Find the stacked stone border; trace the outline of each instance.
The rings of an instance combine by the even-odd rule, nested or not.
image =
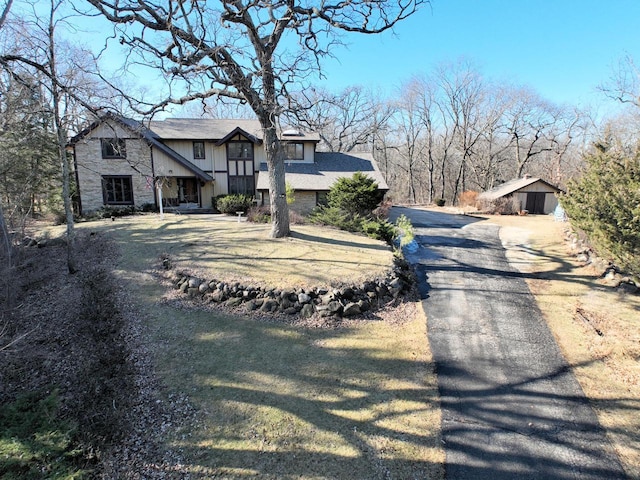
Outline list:
[[[601,272],[600,277],[608,282],[610,286],[626,293],[635,294],[640,294],[640,280],[625,272],[620,269],[613,263],[597,255],[589,244],[584,234],[574,230],[571,226],[567,226],[564,231],[565,239],[572,253],[576,260],[584,264],[593,266],[595,270]]]
[[[315,315],[322,317],[357,317],[376,310],[395,301],[412,294],[415,289],[415,277],[412,267],[405,261],[396,257],[393,267],[387,275],[361,284],[327,288],[321,287],[290,289],[283,289],[246,285],[236,282],[227,282],[214,279],[205,279],[183,271],[174,273],[171,277],[173,287],[191,299],[219,305],[232,310],[243,310],[247,313],[296,316],[302,318],[309,318]],[[163,262],[163,268],[167,269],[171,268],[166,258]]]

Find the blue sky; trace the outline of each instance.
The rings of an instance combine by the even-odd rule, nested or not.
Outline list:
[[[640,0],[431,0],[431,4],[409,19],[397,25],[395,32],[371,36],[348,36],[349,47],[334,50],[337,60],[325,60],[323,70],[328,79],[321,84],[335,92],[349,85],[362,85],[392,93],[400,84],[417,74],[427,73],[440,62],[453,62],[462,57],[475,63],[482,74],[491,79],[531,87],[549,101],[587,106],[606,102],[596,88],[611,76],[614,68],[622,57],[629,54],[640,62]]]

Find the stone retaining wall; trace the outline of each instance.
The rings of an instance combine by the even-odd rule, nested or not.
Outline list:
[[[246,313],[254,312],[293,315],[305,318],[315,315],[324,316],[354,317],[369,311],[373,311],[411,292],[415,283],[413,272],[407,263],[399,261],[385,278],[381,278],[366,282],[358,286],[346,286],[338,288],[284,289],[267,288],[200,278],[185,272],[177,272],[172,279],[174,287],[191,298],[223,305],[231,309],[244,309]],[[166,263],[164,268],[170,268]]]

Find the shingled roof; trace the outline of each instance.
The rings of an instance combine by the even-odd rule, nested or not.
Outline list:
[[[562,190],[540,178],[536,177],[525,176],[525,177],[520,178],[508,181],[491,189],[481,193],[478,195],[478,199],[487,200],[494,200],[498,198],[504,197],[524,188],[537,182],[541,182],[557,192]]]
[[[230,133],[235,132],[244,133],[251,140],[257,143],[261,142],[263,137],[262,129],[258,120],[252,119],[221,119],[199,118],[170,118],[163,120],[149,122],[149,128],[161,138],[169,140],[204,140],[217,141],[227,138]],[[294,141],[320,142],[319,134],[299,131],[296,136],[280,135],[284,139]]]
[[[343,177],[350,177],[358,171],[374,179],[378,185],[379,189],[388,190],[388,186],[372,155],[368,153],[339,153],[315,152],[315,163],[305,163],[292,161],[285,164],[286,181],[291,185],[294,190],[307,191],[328,191],[337,179]],[[257,190],[268,190],[269,188],[266,163],[261,163],[257,183]]]

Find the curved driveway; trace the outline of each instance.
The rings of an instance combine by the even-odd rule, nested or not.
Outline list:
[[[412,220],[420,248],[406,257],[415,265],[418,274],[423,306],[428,318],[428,334],[436,366],[442,406],[442,425],[447,479],[611,479],[626,478],[618,461],[579,385],[568,368],[521,274],[510,266],[498,236],[499,227],[471,217],[407,208],[393,208],[392,217],[404,214]]]

